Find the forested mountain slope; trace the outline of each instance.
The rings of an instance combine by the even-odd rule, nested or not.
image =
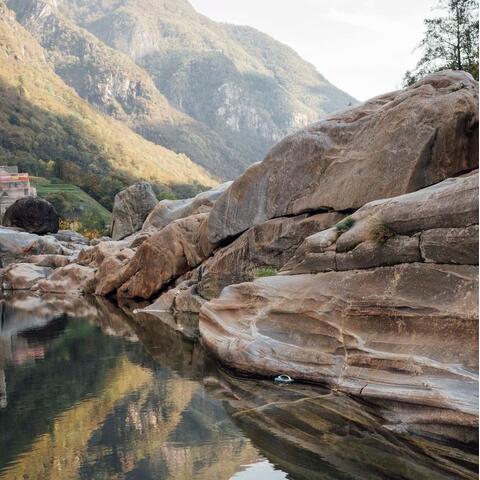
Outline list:
[[[213,185],[217,182],[209,174],[183,154],[179,155],[163,147],[154,144],[134,133],[124,124],[100,113],[81,98],[56,75],[45,58],[44,52],[33,37],[15,20],[15,15],[0,1],[0,163],[15,164],[33,174],[48,177],[56,177],[80,186],[107,207],[111,205],[114,194],[126,185],[140,178],[148,179],[161,188],[180,188],[185,184]]]
[[[325,113],[340,109],[353,102],[352,98],[332,85],[290,48],[251,28],[217,23],[199,14],[184,0],[102,0],[9,0],[9,4],[17,13],[18,20],[31,31],[44,48],[57,73],[84,98],[103,111],[121,120],[146,138],[175,151],[185,153],[196,162],[222,178],[234,178],[253,162],[261,160],[270,147],[288,133],[317,119]]]

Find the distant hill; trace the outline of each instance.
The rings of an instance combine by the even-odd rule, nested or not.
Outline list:
[[[73,223],[76,222],[75,229],[84,232],[93,230],[104,234],[108,233],[108,227],[111,223],[111,213],[87,193],[74,184],[52,183],[47,179],[40,177],[31,177],[32,184],[37,188],[37,195],[49,201],[54,205],[62,220]]]
[[[197,163],[221,178],[234,178],[253,162],[261,160],[268,149],[288,133],[316,120],[324,114],[343,108],[356,100],[331,84],[290,48],[251,28],[217,23],[197,13],[186,0],[8,0],[8,4],[17,14],[17,18],[40,42],[57,74],[83,98],[105,113],[119,120],[152,142],[188,156]]]
[[[144,178],[156,184],[157,191],[166,190],[185,189],[185,184],[207,187],[216,184],[216,180],[208,173],[183,154],[177,154],[168,149],[150,142],[133,132],[123,123],[100,113],[84,100],[57,75],[46,60],[43,50],[32,36],[16,21],[13,13],[0,1],[0,164],[14,164],[34,175],[58,178],[81,187],[108,209],[111,205],[114,194],[137,179]],[[38,15],[43,15],[40,8]]]

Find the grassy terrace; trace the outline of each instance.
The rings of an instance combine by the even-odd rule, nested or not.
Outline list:
[[[76,185],[63,183],[52,183],[47,179],[40,177],[31,177],[31,183],[36,187],[38,195],[43,198],[51,199],[53,194],[61,194],[66,200],[71,205],[77,209],[85,212],[89,212],[96,217],[102,219],[106,225],[111,223],[111,213],[97,201]]]

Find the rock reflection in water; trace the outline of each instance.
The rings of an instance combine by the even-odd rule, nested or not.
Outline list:
[[[131,479],[262,479],[380,479],[391,478],[420,479],[475,478],[476,455],[463,445],[445,445],[419,438],[405,437],[387,430],[371,408],[322,389],[304,385],[279,386],[267,381],[236,378],[218,369],[197,344],[186,341],[182,335],[142,314],[132,314],[134,306],[117,307],[104,299],[39,298],[23,294],[1,299],[2,323],[0,333],[0,479],[126,478]]]

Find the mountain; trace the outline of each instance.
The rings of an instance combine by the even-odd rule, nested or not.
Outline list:
[[[254,162],[261,160],[271,146],[291,131],[317,120],[322,115],[342,108],[356,101],[331,84],[290,48],[251,28],[218,23],[198,14],[186,0],[9,0],[8,4],[17,14],[17,18],[40,42],[57,74],[82,97],[103,112],[121,121],[149,140],[179,153],[184,153],[197,163],[221,178],[233,178]]]
[[[14,13],[0,0],[0,163],[15,164],[35,175],[58,178],[80,186],[105,206],[110,207],[114,194],[127,185],[140,178],[145,178],[162,187],[183,189],[185,184],[214,185],[216,180],[187,157],[150,142],[133,132],[123,123],[99,112],[83,99],[56,74],[45,57],[44,51],[34,38],[16,21]]]

